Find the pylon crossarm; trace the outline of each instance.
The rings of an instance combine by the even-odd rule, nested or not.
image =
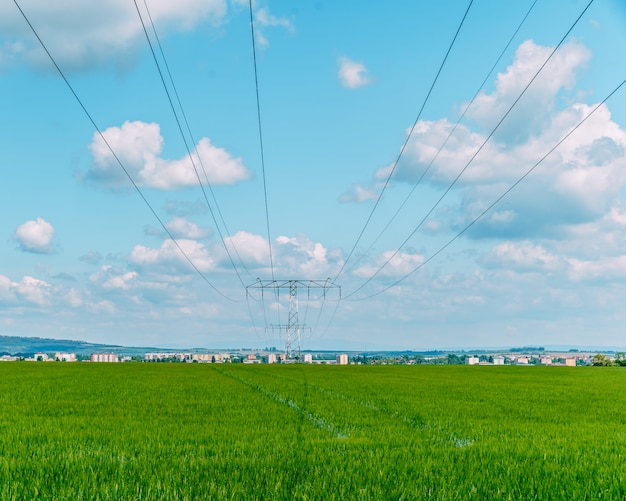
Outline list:
[[[256,282],[246,287],[247,294],[252,289],[260,290],[262,297],[265,290],[272,289],[278,295],[281,289],[289,289],[289,307],[288,322],[286,326],[266,326],[266,332],[268,327],[272,330],[278,327],[280,330],[285,329],[285,356],[289,359],[293,357],[294,351],[297,353],[296,358],[300,359],[301,349],[300,351],[301,331],[306,326],[299,324],[298,289],[307,289],[307,294],[310,294],[310,289],[322,289],[324,298],[330,289],[337,289],[341,297],[341,287],[333,283],[330,278],[323,280],[312,280],[290,279],[279,280],[275,279],[267,280],[263,280],[258,277]]]

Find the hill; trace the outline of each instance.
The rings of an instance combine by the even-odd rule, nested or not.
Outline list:
[[[5,354],[11,355],[30,356],[38,352],[48,353],[63,352],[74,353],[78,355],[87,355],[97,352],[112,352],[125,355],[142,355],[146,352],[156,350],[155,348],[123,347],[125,346],[92,343],[81,341],[52,339],[48,338],[9,336],[0,336],[0,355]]]

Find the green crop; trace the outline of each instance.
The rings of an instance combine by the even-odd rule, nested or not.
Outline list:
[[[185,499],[284,500],[476,499],[626,499],[626,412],[623,402],[626,374],[622,368],[418,366],[318,366],[304,365],[17,363],[0,363],[0,499],[111,499]]]

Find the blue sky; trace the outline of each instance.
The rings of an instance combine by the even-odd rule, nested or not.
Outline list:
[[[470,2],[274,2],[254,2],[253,9],[265,171],[263,182],[248,1],[147,0],[190,130],[182,137],[132,0],[42,2],[22,0],[19,4],[146,201],[138,193],[43,50],[13,0],[0,5],[0,153],[2,217],[0,245],[0,334],[62,338],[130,345],[215,348],[283,346],[284,332],[265,327],[287,325],[289,292],[245,292],[258,279],[336,280],[342,291],[299,290],[299,315],[305,349],[416,349],[534,345],[551,346],[624,346],[626,279],[626,88],[601,103],[625,78],[626,8],[619,0],[595,0],[552,55],[589,1],[473,1],[434,87],[433,81]],[[527,17],[494,69],[489,72],[527,12]],[[144,1],[136,2],[155,43]],[[203,183],[209,208],[189,158],[186,143]],[[514,185],[509,193],[466,230],[471,223]]]

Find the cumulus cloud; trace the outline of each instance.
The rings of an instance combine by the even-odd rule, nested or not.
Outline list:
[[[102,267],[99,271],[91,275],[90,279],[92,282],[100,284],[103,289],[110,290],[122,290],[126,291],[130,289],[136,281],[138,277],[138,273],[133,271],[127,272],[123,272],[111,266],[107,265]]]
[[[207,237],[211,235],[211,231],[207,228],[203,228],[192,222],[182,217],[174,217],[164,225],[176,239],[177,238],[198,239]]]
[[[371,264],[362,265],[354,269],[353,274],[358,277],[368,278],[377,272],[384,265],[385,267],[377,275],[382,277],[399,278],[411,272],[424,263],[424,256],[420,254],[405,252],[397,252],[392,250],[388,250],[376,257]]]
[[[243,231],[238,231],[235,235],[225,237],[226,246],[230,249],[236,249],[236,253],[246,265],[252,265],[269,266],[269,247],[266,239],[259,235]],[[232,254],[234,259],[235,253]]]
[[[603,259],[591,260],[583,260],[575,258],[571,258],[567,261],[570,267],[569,272],[571,278],[576,281],[592,281],[599,280],[603,282],[623,281],[626,280],[626,255],[612,257],[604,257]]]
[[[507,241],[495,246],[487,256],[482,260],[485,265],[492,267],[500,267],[508,269],[514,269],[522,271],[537,271],[541,272],[552,271],[564,268],[564,264],[560,257],[550,252],[540,245],[536,245],[529,241],[517,242],[511,242]]]
[[[49,254],[55,252],[53,241],[55,230],[51,224],[39,216],[37,219],[28,221],[17,227],[14,236],[15,241],[17,242],[20,249],[26,252],[41,254]]]
[[[26,303],[38,306],[46,306],[52,303],[53,296],[53,289],[51,285],[44,281],[30,276],[25,276],[18,282],[11,281],[8,277],[0,275],[0,303],[7,304],[13,304]]]
[[[351,189],[345,193],[340,196],[339,201],[342,203],[346,203],[355,202],[359,203],[374,200],[379,196],[375,191],[370,188],[365,187],[358,185],[353,185]]]
[[[488,131],[503,115],[553,49],[527,41],[518,48],[514,61],[504,72],[498,75],[494,92],[481,94],[467,114],[478,128],[462,123],[456,127],[446,119],[419,121],[393,176],[396,181],[414,183],[423,178],[424,182],[442,189],[455,182],[458,203],[446,198],[434,214],[430,229],[459,231],[472,221],[535,165],[568,133],[580,124],[597,106],[576,101],[577,96],[563,96],[565,92],[574,86],[577,74],[590,58],[589,49],[577,43],[569,43],[562,47],[544,69],[545,75],[537,78],[528,91],[528,101],[518,102],[519,113],[509,116],[502,131],[485,143]],[[466,235],[474,238],[495,236],[526,239],[533,236],[546,236],[565,231],[573,225],[579,225],[601,220],[617,204],[626,181],[626,131],[613,121],[608,106],[604,104],[500,202],[472,227]],[[376,172],[376,180],[386,179],[392,167],[388,166]]]
[[[28,0],[20,2],[21,7],[59,64],[65,69],[83,70],[109,62],[118,66],[128,65],[138,45],[144,43],[142,27],[133,3],[123,0],[104,0],[96,2],[85,2],[81,0],[61,0],[50,2]],[[48,59],[13,3],[4,2],[0,7],[0,33],[4,33],[4,39],[0,38],[0,70],[19,64],[27,64],[37,68],[51,68]],[[225,0],[182,0],[175,2],[164,0],[153,0],[150,4],[150,14],[158,29],[183,31],[192,29],[200,23],[208,22],[214,25],[220,25],[226,16],[227,8]],[[146,19],[148,14],[142,11]]]
[[[188,239],[179,239],[175,242],[169,239],[164,241],[160,248],[156,249],[140,245],[136,245],[131,252],[129,256],[129,261],[133,264],[139,267],[146,268],[163,269],[169,272],[190,273],[195,273],[185,255],[191,260],[197,269],[202,272],[206,272],[215,269],[216,265],[216,261],[209,251],[206,246],[194,240]],[[181,251],[184,251],[185,256]]]
[[[515,144],[527,140],[536,130],[541,129],[549,121],[555,106],[555,98],[562,89],[569,89],[574,85],[576,73],[591,57],[591,51],[584,46],[575,42],[571,42],[564,45],[555,53],[524,94],[495,135],[496,140],[510,144]],[[492,94],[481,93],[467,112],[467,117],[474,120],[485,130],[490,131],[502,118],[548,58],[553,48],[536,45],[531,39],[518,46],[513,63],[502,73],[497,74],[495,90]]]
[[[104,137],[137,185],[165,190],[178,189],[198,185],[198,175],[204,185],[207,180],[213,185],[233,184],[251,177],[250,171],[245,167],[241,158],[235,158],[224,149],[214,146],[208,138],[201,139],[192,155],[193,164],[187,154],[178,160],[167,160],[160,157],[163,145],[159,124],[138,121],[130,122],[126,121],[121,127],[111,127],[102,132]],[[94,165],[84,174],[86,180],[112,187],[129,186],[129,181],[109,148],[97,132],[95,133],[90,147]]]
[[[346,57],[339,57],[338,62],[339,67],[338,76],[340,82],[343,87],[353,89],[368,85],[371,81],[367,69],[363,63],[353,61]]]
[[[322,243],[312,241],[304,235],[300,235],[295,237],[279,236],[276,240],[276,249],[280,266],[288,273],[299,273],[305,276],[324,278],[329,277],[329,252]]]

